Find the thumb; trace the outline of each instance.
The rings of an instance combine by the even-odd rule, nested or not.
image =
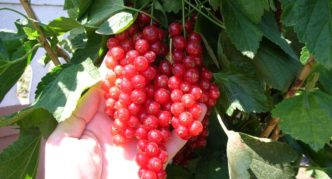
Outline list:
[[[169,160],[173,158],[182,147],[186,144],[187,140],[184,140],[179,137],[176,133],[175,130],[173,130],[171,135],[166,146],[167,151],[169,154]],[[200,104],[202,111],[201,115],[199,119],[199,121],[202,121],[207,111],[207,108],[205,104]]]
[[[48,142],[52,141],[53,142],[60,142],[63,138],[67,137],[76,138],[80,138],[86,126],[86,124],[90,122],[91,120],[95,115],[101,102],[101,91],[98,86],[94,86],[79,100],[76,109],[75,109],[70,117],[64,121],[59,123],[57,127],[53,132],[50,137],[49,136]]]

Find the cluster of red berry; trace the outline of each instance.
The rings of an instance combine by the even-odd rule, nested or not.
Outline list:
[[[169,35],[172,43],[170,51],[165,41],[165,32],[161,29],[154,25],[149,25],[151,19],[144,14],[140,14],[137,22],[125,31],[110,38],[107,43],[109,50],[105,58],[105,63],[108,69],[105,79],[102,84],[105,91],[106,107],[105,111],[114,121],[111,131],[113,136],[113,143],[120,146],[134,139],[138,139],[136,161],[140,167],[138,175],[142,178],[166,178],[166,173],[163,169],[168,160],[168,154],[165,145],[173,130],[178,136],[186,140],[201,134],[204,127],[199,120],[202,116],[202,109],[199,102],[209,106],[214,106],[219,95],[219,91],[216,85],[211,83],[212,73],[202,65],[202,48],[200,35],[192,31],[192,24],[189,20],[186,25],[187,38],[182,35],[183,30],[180,23],[172,23],[169,27]]]

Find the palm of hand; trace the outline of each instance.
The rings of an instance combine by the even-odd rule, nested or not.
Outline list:
[[[120,178],[137,178],[139,168],[135,161],[136,149],[136,140],[122,147],[115,146],[112,142],[112,136],[110,131],[112,124],[112,120],[103,112],[104,108],[104,102],[101,91],[97,86],[88,91],[81,100],[77,108],[69,119],[59,124],[57,128],[48,139],[46,146],[45,169],[45,178]],[[169,159],[173,158],[178,151],[184,146],[185,141],[181,139],[174,133],[166,145],[167,151],[169,154]],[[203,106],[203,112],[202,119],[204,116],[207,108]]]

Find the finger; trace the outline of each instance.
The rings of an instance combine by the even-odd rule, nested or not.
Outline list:
[[[186,144],[187,140],[184,140],[179,137],[174,130],[173,131],[168,142],[166,146],[167,151],[169,154],[169,159],[170,161],[185,144]],[[205,104],[200,104],[202,111],[201,115],[199,119],[199,121],[201,121],[203,120],[205,115],[207,111],[207,108]]]
[[[85,128],[87,123],[89,123],[96,113],[99,107],[101,99],[101,92],[99,88],[100,87],[94,86],[78,101],[78,104],[76,108],[70,117],[64,121],[59,123],[57,127],[50,137],[49,136],[49,140],[54,141],[60,141],[65,137],[80,138]]]

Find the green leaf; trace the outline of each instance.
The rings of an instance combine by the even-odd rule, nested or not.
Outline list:
[[[106,36],[102,36],[93,32],[89,32],[91,33],[87,34],[87,38],[88,38],[85,46],[84,47],[84,48],[77,49],[74,53],[72,59],[71,57],[71,62],[75,63],[79,63],[88,58],[95,59],[99,56],[99,53],[100,49],[104,47],[106,43]]]
[[[321,65],[319,65],[314,69],[318,71],[320,75],[319,78],[319,83],[321,87],[322,90],[331,95],[332,95],[332,68],[331,70],[327,70],[326,68]]]
[[[268,11],[270,6],[269,1],[270,0],[253,0],[249,1],[245,0],[234,0],[237,1],[240,6],[240,9],[245,16],[249,18],[252,22],[256,23],[256,24],[260,22],[262,15],[263,17],[264,11]]]
[[[68,38],[64,39],[61,43],[63,43],[64,48],[68,51],[72,53],[74,53],[77,49],[81,49],[85,47],[87,38],[87,35],[85,29],[82,27],[78,27],[80,28],[75,28],[70,31],[69,32]]]
[[[259,46],[260,41],[262,38],[263,34],[260,29],[259,29],[257,24],[253,23],[247,16],[240,11],[238,10],[242,8],[238,1],[230,0],[226,0],[222,1],[222,12],[224,19],[226,30],[230,38],[238,50],[243,51],[249,51],[254,53],[255,54]],[[246,1],[247,3],[250,1]]]
[[[279,46],[282,50],[290,56],[295,59],[298,59],[297,55],[295,53],[284,38],[282,38],[280,31],[275,19],[274,13],[266,13],[263,17],[261,23],[259,24],[260,28],[263,33],[265,37],[275,44]]]
[[[204,46],[208,54],[216,66],[220,69],[220,66],[217,58],[212,48],[209,44],[208,42],[202,34],[201,38],[202,36],[202,40],[204,44]]]
[[[112,16],[99,27],[96,31],[96,33],[104,35],[110,35],[120,33],[125,30],[132,24],[133,24],[134,20],[133,14],[129,12],[123,12],[120,12]]]
[[[209,0],[209,3],[214,11],[217,11],[218,7],[219,8],[221,1],[222,0]]]
[[[154,13],[154,17],[159,20],[159,24],[160,23],[162,27],[167,28],[168,26],[168,22],[167,15],[164,8],[160,3],[158,0],[156,0],[154,3],[154,9],[155,9]]]
[[[46,109],[51,112],[58,122],[63,121],[70,116],[72,112],[75,108],[78,100],[84,90],[99,81],[99,74],[97,68],[95,67],[90,59],[86,59],[86,60],[79,64],[72,64],[60,72],[57,77],[45,86],[43,90],[33,105],[36,107],[41,107]]]
[[[93,26],[97,26],[101,24],[106,20],[112,15],[116,12],[122,10],[124,6],[124,4],[123,0],[95,0],[91,7],[89,8],[88,13],[88,20],[87,24]]]
[[[35,93],[35,99],[37,99],[41,94],[47,85],[57,78],[57,76],[67,67],[71,65],[60,65],[62,66],[57,66],[52,69],[52,71],[47,73],[41,80],[38,84]]]
[[[31,41],[29,41],[25,43],[20,45],[14,53],[13,51],[12,58],[16,58],[18,59],[6,60],[1,60],[0,58],[0,80],[2,83],[2,85],[0,85],[0,101],[3,99],[6,94],[22,75],[27,65],[29,64],[33,57],[37,48],[37,46],[33,47],[33,46],[35,42]]]
[[[271,43],[267,41],[263,40],[262,44],[259,49],[253,61],[254,65],[255,65],[260,78],[264,79],[270,86],[281,91],[285,92],[289,87],[295,79],[297,74],[300,69],[301,65],[299,61],[282,52],[278,47]]]
[[[296,32],[299,39],[306,44],[306,46],[312,55],[315,56],[316,60],[330,70],[332,67],[332,14],[332,5],[330,0],[281,0],[282,7],[283,11],[282,17],[282,21],[285,25],[289,26],[293,26]]]
[[[227,153],[229,172],[230,178],[239,178],[243,179],[256,178],[282,179],[291,178],[295,178],[297,171],[296,167],[301,158],[291,147],[284,143],[278,142],[272,142],[266,139],[262,139],[251,136],[246,134],[229,131],[228,138],[229,136],[227,147]]]
[[[39,33],[35,30],[33,28],[27,27],[23,27],[23,29],[29,40],[35,40],[39,37]]]
[[[228,114],[232,113],[233,110],[238,109],[245,112],[263,112],[267,111],[271,108],[270,103],[267,97],[264,93],[264,89],[260,82],[256,79],[249,73],[238,70],[233,68],[223,72],[215,73],[214,77],[218,85],[220,86],[223,102],[225,105]]]
[[[309,58],[310,56],[310,54],[307,48],[304,46],[301,51],[300,60],[302,64],[305,64]]]
[[[56,32],[66,32],[78,27],[82,26],[81,25],[79,22],[72,18],[64,17],[60,17],[51,21],[48,25],[48,27],[52,30]]]
[[[80,18],[87,10],[90,6],[92,4],[93,0],[65,0],[64,9],[68,11],[69,16],[73,18]]]
[[[182,8],[182,2],[178,0],[163,0],[163,6],[166,12],[170,13],[172,12],[176,14],[179,13],[179,12]]]
[[[317,151],[324,147],[325,143],[330,142],[332,135],[332,130],[321,130],[324,129],[332,129],[332,113],[330,109],[332,104],[332,96],[329,95],[319,90],[317,90],[313,92],[305,92],[298,96],[293,97],[285,100],[278,104],[272,112],[273,117],[280,118],[280,127],[283,132],[289,134],[294,138],[302,141],[309,145],[313,150]]]
[[[204,178],[209,179],[214,179],[229,178],[228,173],[228,169],[227,162],[223,160],[223,156],[221,155],[222,153],[218,152],[220,153],[210,153],[205,156],[202,157],[199,161],[197,166],[196,169],[195,179],[200,179]]]
[[[30,130],[29,132],[21,131],[19,139],[12,144],[7,148],[0,154],[0,178],[14,179],[36,178],[36,176],[38,165],[39,151],[40,147],[41,137],[38,131],[34,130]]]

